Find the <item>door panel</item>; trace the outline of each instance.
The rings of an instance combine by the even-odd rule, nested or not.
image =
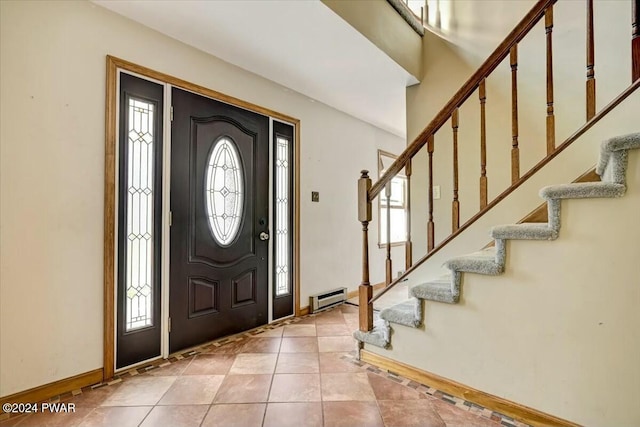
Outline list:
[[[163,86],[122,72],[120,79],[118,186],[118,255],[116,368],[121,368],[161,355],[161,334],[160,303],[161,265],[160,258],[161,236],[163,124]]]
[[[170,313],[171,321],[170,348],[171,352],[264,324],[268,321],[268,241],[259,239],[260,232],[269,232],[268,209],[268,143],[269,121],[266,117],[175,88],[172,93],[174,116],[172,126],[171,171],[171,203],[172,219],[171,236]],[[217,144],[222,144],[220,150],[216,151]],[[234,235],[234,224],[239,225]]]

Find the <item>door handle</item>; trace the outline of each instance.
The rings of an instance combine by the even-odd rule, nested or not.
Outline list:
[[[270,238],[269,234],[265,232],[261,232],[259,235],[260,240],[265,241],[269,239]]]

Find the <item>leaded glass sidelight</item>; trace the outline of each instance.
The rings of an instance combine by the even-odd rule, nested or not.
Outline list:
[[[205,176],[205,187],[206,213],[212,235],[216,242],[222,246],[229,246],[235,239],[239,232],[244,203],[243,190],[243,173],[240,158],[234,143],[228,138],[224,137],[218,140],[214,145],[208,158]]]
[[[153,326],[153,289],[154,227],[154,153],[156,142],[155,130],[154,104],[139,99],[129,98],[128,109],[128,131],[126,147],[127,164],[126,177],[126,221],[125,225],[126,247],[125,287],[126,291],[126,331]]]
[[[290,241],[289,237],[290,207],[290,164],[291,160],[289,157],[290,150],[289,146],[290,140],[277,136],[276,141],[275,180],[275,265],[275,282],[276,296],[285,295],[291,293],[290,276],[289,272],[290,266],[289,247]]]

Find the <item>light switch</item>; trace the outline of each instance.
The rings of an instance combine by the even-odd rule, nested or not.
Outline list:
[[[315,191],[312,191],[311,196],[312,203],[313,202],[319,202],[319,192]]]

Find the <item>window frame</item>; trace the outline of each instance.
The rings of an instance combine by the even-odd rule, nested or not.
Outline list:
[[[384,214],[386,218],[386,203],[385,190],[382,190],[378,196],[378,223],[377,227],[378,231],[378,248],[387,248],[388,243],[382,243],[383,235],[386,239],[386,230],[382,231],[382,218]],[[403,168],[392,180],[401,179],[403,183],[403,194],[401,206],[395,206],[391,204],[390,208],[404,211],[405,217],[408,215],[407,207],[408,191],[408,180]],[[383,167],[383,157],[387,157],[393,161],[397,160],[398,156],[389,152],[379,149],[377,150],[378,172],[378,179],[384,174],[385,170]],[[404,246],[407,241],[407,230],[406,223],[405,221],[404,238],[401,240],[390,242],[391,247]]]

